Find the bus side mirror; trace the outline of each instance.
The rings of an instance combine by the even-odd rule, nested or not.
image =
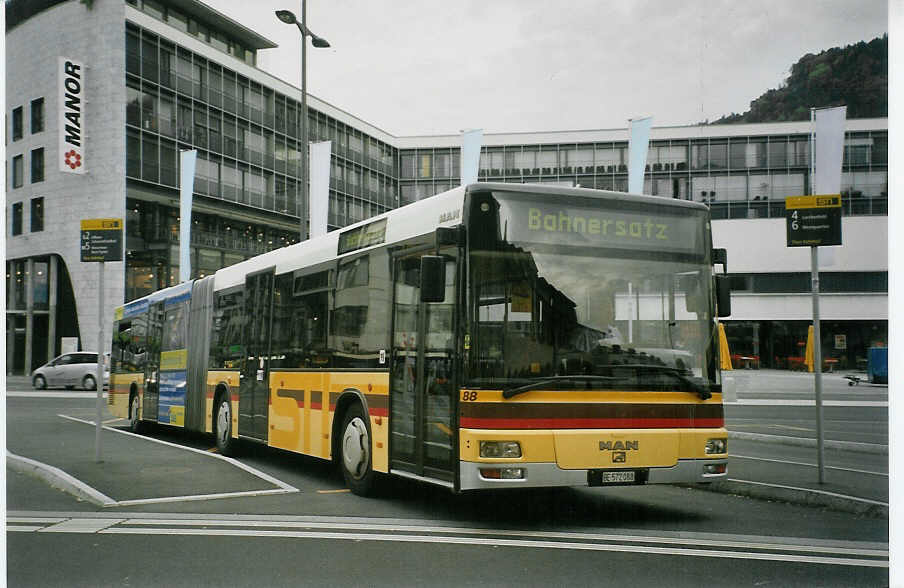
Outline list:
[[[718,318],[731,316],[730,280],[728,275],[714,275],[715,282],[717,313]]]
[[[443,302],[445,298],[445,293],[446,289],[445,285],[446,279],[445,273],[446,263],[443,256],[431,255],[425,255],[421,257],[420,276],[421,280],[420,295],[421,302]]]

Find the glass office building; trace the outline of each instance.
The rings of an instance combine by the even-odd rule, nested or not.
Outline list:
[[[109,308],[179,282],[179,151],[197,149],[191,240],[191,276],[200,277],[247,258],[298,241],[307,208],[300,199],[299,89],[256,68],[258,53],[275,46],[272,42],[197,0],[94,0],[90,8],[75,0],[18,3],[7,30],[7,369],[26,374],[73,342],[83,349],[96,348],[96,293],[103,287]],[[647,194],[705,202],[712,208],[716,235],[722,220],[766,231],[784,218],[784,196],[809,193],[809,122],[653,128],[643,191]],[[328,228],[333,230],[460,184],[460,136],[397,136],[309,95],[307,127],[310,141],[331,140]],[[480,181],[540,182],[626,191],[628,129],[484,135],[479,174]],[[769,296],[804,294],[809,285],[801,267],[765,268],[754,261],[730,266],[736,291],[760,305],[728,326],[740,355],[759,357],[764,365],[790,366],[804,321],[796,316],[770,316]],[[873,237],[876,251],[886,246],[875,226],[887,227],[887,119],[849,120],[842,175],[844,216],[868,222],[860,232]],[[77,176],[60,169],[61,99],[57,78],[61,57],[86,65],[86,174]],[[125,260],[110,265],[104,285],[96,284],[95,267],[78,261],[78,218],[125,218]],[[869,298],[877,309],[887,305],[887,259],[842,264],[826,282],[848,301]],[[883,340],[887,332],[887,310],[834,317],[856,348],[844,362],[854,366],[861,348]],[[746,259],[750,248],[729,244],[730,259]]]

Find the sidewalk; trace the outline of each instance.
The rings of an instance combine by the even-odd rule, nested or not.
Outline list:
[[[93,450],[87,453],[85,447],[94,447],[95,426],[63,419],[54,412],[43,416],[39,423],[19,423],[7,417],[7,467],[16,471],[36,474],[52,485],[99,506],[118,506],[150,501],[164,502],[170,499],[196,495],[281,493],[295,491],[242,468],[240,463],[225,458],[213,459],[189,448],[139,439],[122,432],[105,429],[102,433],[103,464],[94,463]],[[888,518],[888,477],[869,472],[887,473],[887,446],[875,446],[869,453],[854,444],[825,444],[825,483],[819,484],[817,471],[815,449],[800,446],[800,439],[772,436],[729,433],[729,479],[696,488],[850,512],[865,516]],[[7,390],[31,390],[27,378],[7,375]],[[93,421],[93,408],[90,415],[82,414],[84,421]],[[140,459],[139,474],[135,474],[135,462]],[[7,405],[16,399],[7,397]]]

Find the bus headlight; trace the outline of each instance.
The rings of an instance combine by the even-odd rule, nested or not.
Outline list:
[[[522,454],[519,441],[480,441],[480,446],[479,453],[481,458],[520,458]]]
[[[705,450],[705,454],[709,455],[712,454],[725,454],[727,451],[727,438],[716,438],[714,439],[710,439],[706,441]]]

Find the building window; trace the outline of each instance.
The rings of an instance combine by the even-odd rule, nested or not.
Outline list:
[[[33,134],[41,132],[44,130],[44,98],[39,98],[31,101],[31,133]]]
[[[12,187],[17,188],[22,187],[23,183],[24,171],[23,155],[18,155],[13,157],[12,174]]]
[[[44,198],[41,197],[31,199],[30,222],[30,228],[31,232],[39,232],[44,230]]]
[[[44,148],[39,148],[31,151],[31,183],[43,182],[44,178]]]
[[[23,220],[23,204],[20,202],[12,204],[12,235],[14,236],[22,234]]]
[[[13,117],[12,130],[12,140],[15,141],[23,138],[23,108],[20,106],[12,110]]]

